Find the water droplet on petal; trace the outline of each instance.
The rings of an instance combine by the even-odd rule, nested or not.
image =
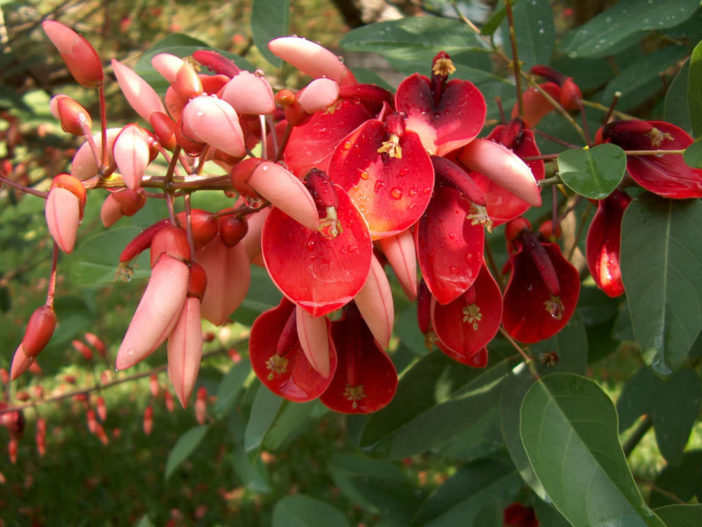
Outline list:
[[[399,200],[402,196],[402,191],[400,188],[396,187],[394,187],[391,191],[391,195],[394,199],[398,199]]]

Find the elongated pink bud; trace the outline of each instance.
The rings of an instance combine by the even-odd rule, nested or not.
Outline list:
[[[152,353],[160,344],[164,342],[177,322],[186,298],[189,279],[189,269],[186,263],[164,254],[159,259],[154,267],[146,289],[141,299],[118,351],[116,362],[117,369],[126,369],[138,363]]]
[[[264,161],[253,170],[247,182],[261,196],[301,224],[310,229],[317,230],[320,225],[319,215],[314,200],[305,186],[296,176],[278,164],[270,161]]]
[[[477,138],[465,146],[459,155],[459,160],[471,170],[478,172],[533,206],[539,207],[542,203],[540,190],[530,169],[519,157],[510,150],[502,145],[482,138]]]
[[[189,101],[184,108],[182,113],[183,129],[186,135],[200,141],[204,142],[225,153],[235,157],[243,157],[246,153],[243,134],[236,111],[229,103],[215,97],[207,95],[201,95]]]
[[[269,42],[268,46],[271,52],[283,60],[291,64],[306,74],[314,78],[326,77],[340,83],[344,80],[348,82],[353,76],[340,59],[331,51],[316,43],[300,37],[289,36],[274,39]]]
[[[87,88],[95,88],[103,83],[104,75],[101,61],[96,51],[87,40],[68,27],[58,21],[47,20],[42,23],[42,28],[59,52],[71,74],[78,83]]]
[[[115,141],[114,146],[114,158],[118,169],[127,187],[132,190],[139,188],[147,166],[150,160],[150,147],[147,137],[137,125],[133,124],[125,126]]]
[[[275,104],[273,91],[268,81],[261,75],[245,71],[242,71],[230,80],[223,88],[220,95],[222,99],[229,103],[239,114],[251,115],[262,114],[271,114],[275,109]]]
[[[176,325],[168,338],[167,350],[168,360],[168,373],[175,392],[182,406],[186,407],[196,381],[199,370],[202,353],[202,329],[200,319],[200,299],[195,297],[188,297],[185,301]]]
[[[158,53],[152,57],[151,62],[152,66],[171,84],[175,82],[178,71],[184,63],[183,59],[175,55],[168,53]]]
[[[205,270],[207,277],[208,286],[202,300],[201,311],[202,317],[216,325],[221,325],[227,322],[229,317],[239,306],[246,296],[250,280],[250,263],[245,249],[241,243],[228,248],[218,235],[201,249],[196,252],[196,259]]]
[[[71,175],[82,181],[84,181],[98,174],[98,165],[89,143],[85,141],[78,149],[75,154],[71,163]],[[109,128],[107,131],[107,139],[108,163],[111,168],[115,165],[113,150],[114,143],[117,137],[122,130],[121,128]],[[97,133],[93,135],[93,140],[96,146],[99,158],[103,157],[102,156],[101,134]]]
[[[403,290],[410,301],[414,301],[417,296],[417,265],[416,252],[413,235],[409,229],[394,236],[382,239],[378,241],[379,245],[393,270]]]
[[[42,351],[49,341],[56,327],[57,322],[56,315],[52,307],[47,304],[36,309],[31,316],[26,329],[22,343],[23,351],[30,357],[35,357]]]
[[[46,201],[45,210],[45,215],[48,228],[52,237],[62,251],[68,253],[72,252],[77,236],[77,230],[80,222],[81,210],[79,198],[74,193],[67,189],[59,187],[54,187],[50,191]]]
[[[299,306],[296,306],[296,319],[297,335],[302,349],[311,366],[325,379],[329,378],[331,373],[328,328],[328,321],[325,316],[317,317],[313,317],[306,311]]]
[[[154,112],[166,112],[165,108],[158,95],[152,87],[136,73],[132,69],[116,60],[112,58],[112,66],[119,85],[125,97],[134,110],[146,121],[149,122],[150,115]]]
[[[388,347],[394,323],[394,307],[390,285],[382,266],[374,255],[371,260],[370,271],[366,282],[354,299],[357,307],[371,332],[380,345],[384,348]]]
[[[310,82],[298,96],[297,99],[302,108],[306,113],[311,114],[317,111],[321,111],[325,110],[337,101],[339,94],[339,87],[336,81],[326,78],[319,78]]]
[[[27,370],[29,369],[34,362],[34,357],[31,357],[25,353],[22,343],[17,348],[13,357],[10,372],[10,379],[14,380]]]

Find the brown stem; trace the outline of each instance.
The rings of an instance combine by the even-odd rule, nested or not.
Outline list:
[[[46,305],[52,307],[53,307],[56,285],[58,256],[59,248],[55,241],[53,245],[52,259],[50,275],[47,290],[47,294]]]
[[[512,0],[506,0],[504,1],[508,22],[512,53],[512,60],[517,97],[518,111],[519,116],[523,118],[524,112],[524,106],[521,87],[521,78],[520,65],[518,57],[518,52],[516,40],[516,34],[512,6]]]
[[[18,190],[22,192],[40,197],[46,199],[48,195],[48,192],[42,191],[37,190],[20,184],[6,178],[0,175],[0,183],[5,184]]]
[[[517,351],[523,359],[527,367],[532,375],[536,380],[540,380],[540,376],[534,364],[533,360],[515,340],[507,333],[505,329],[501,326],[499,331]]]

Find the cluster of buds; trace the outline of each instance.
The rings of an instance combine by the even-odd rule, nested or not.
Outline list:
[[[318,398],[330,408],[343,413],[371,413],[390,403],[397,385],[397,372],[387,352],[393,331],[394,305],[385,267],[390,266],[409,300],[418,302],[418,322],[428,341],[459,362],[479,368],[488,365],[487,347],[501,328],[516,341],[529,344],[549,338],[565,327],[577,304],[581,279],[549,232],[536,234],[522,214],[542,204],[540,184],[546,170],[531,128],[557,103],[567,110],[582,109],[582,95],[573,80],[543,66],[532,71],[548,80],[539,90],[524,93],[525,111],[478,138],[485,124],[486,102],[477,87],[467,80],[449,79],[455,68],[447,52],[435,56],[429,77],[415,73],[402,81],[394,94],[377,86],[357,82],[352,72],[331,51],[299,37],[281,37],[269,42],[270,51],[314,79],[301,90],[274,90],[261,71],[248,72],[215,51],[199,51],[186,59],[163,52],[152,57],[152,66],[170,83],[163,99],[131,68],[113,59],[112,68],[123,95],[143,121],[112,129],[104,122],[94,135],[90,115],[79,103],[62,94],[50,104],[64,131],[86,139],[72,160],[70,173],[55,177],[46,201],[47,224],[58,249],[72,252],[89,188],[109,188],[101,216],[106,228],[140,209],[147,198],[144,187],[162,189],[170,216],[146,229],[125,248],[121,258],[122,270],[143,250],[150,249],[152,274],[116,356],[117,369],[130,368],[167,342],[168,371],[176,396],[185,407],[195,386],[202,353],[202,317],[216,325],[226,324],[248,292],[251,265],[262,265],[284,297],[278,306],[261,314],[250,329],[250,360],[262,384],[293,402]],[[598,285],[610,295],[622,294],[618,273],[619,225],[629,198],[619,191],[600,203],[588,240],[588,263]],[[628,172],[642,187],[675,199],[702,195],[701,173],[683,165],[679,154],[629,157]],[[102,91],[105,79],[100,58],[87,41],[62,24],[49,21],[43,27],[79,84]],[[598,133],[598,140],[637,150],[685,148],[692,140],[670,124],[626,121],[611,123]],[[56,323],[50,301],[33,316],[13,364],[13,379],[23,371],[49,338]],[[484,257],[485,231],[506,223],[509,281],[502,291]],[[220,189],[233,196],[231,206],[218,212],[190,209],[189,193],[201,189]],[[164,175],[151,175],[159,155],[169,164]],[[182,197],[186,211],[176,215],[173,203]],[[205,176],[205,162],[222,172]],[[207,394],[197,397],[200,415]],[[152,429],[146,412],[143,430]]]

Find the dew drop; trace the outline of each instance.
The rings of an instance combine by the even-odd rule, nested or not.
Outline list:
[[[350,150],[352,146],[351,142],[347,141],[346,141],[343,148],[346,150]]]
[[[376,192],[379,192],[385,185],[385,183],[384,182],[379,180],[380,181],[376,181],[374,188],[375,193]]]
[[[365,171],[361,171],[360,176],[360,178],[364,180],[368,180],[369,178],[369,174]]]
[[[311,239],[307,241],[307,250],[311,252],[312,251],[315,249],[315,240]]]
[[[402,191],[400,188],[396,187],[394,187],[391,191],[391,195],[393,198],[398,200],[401,199],[402,195]]]

